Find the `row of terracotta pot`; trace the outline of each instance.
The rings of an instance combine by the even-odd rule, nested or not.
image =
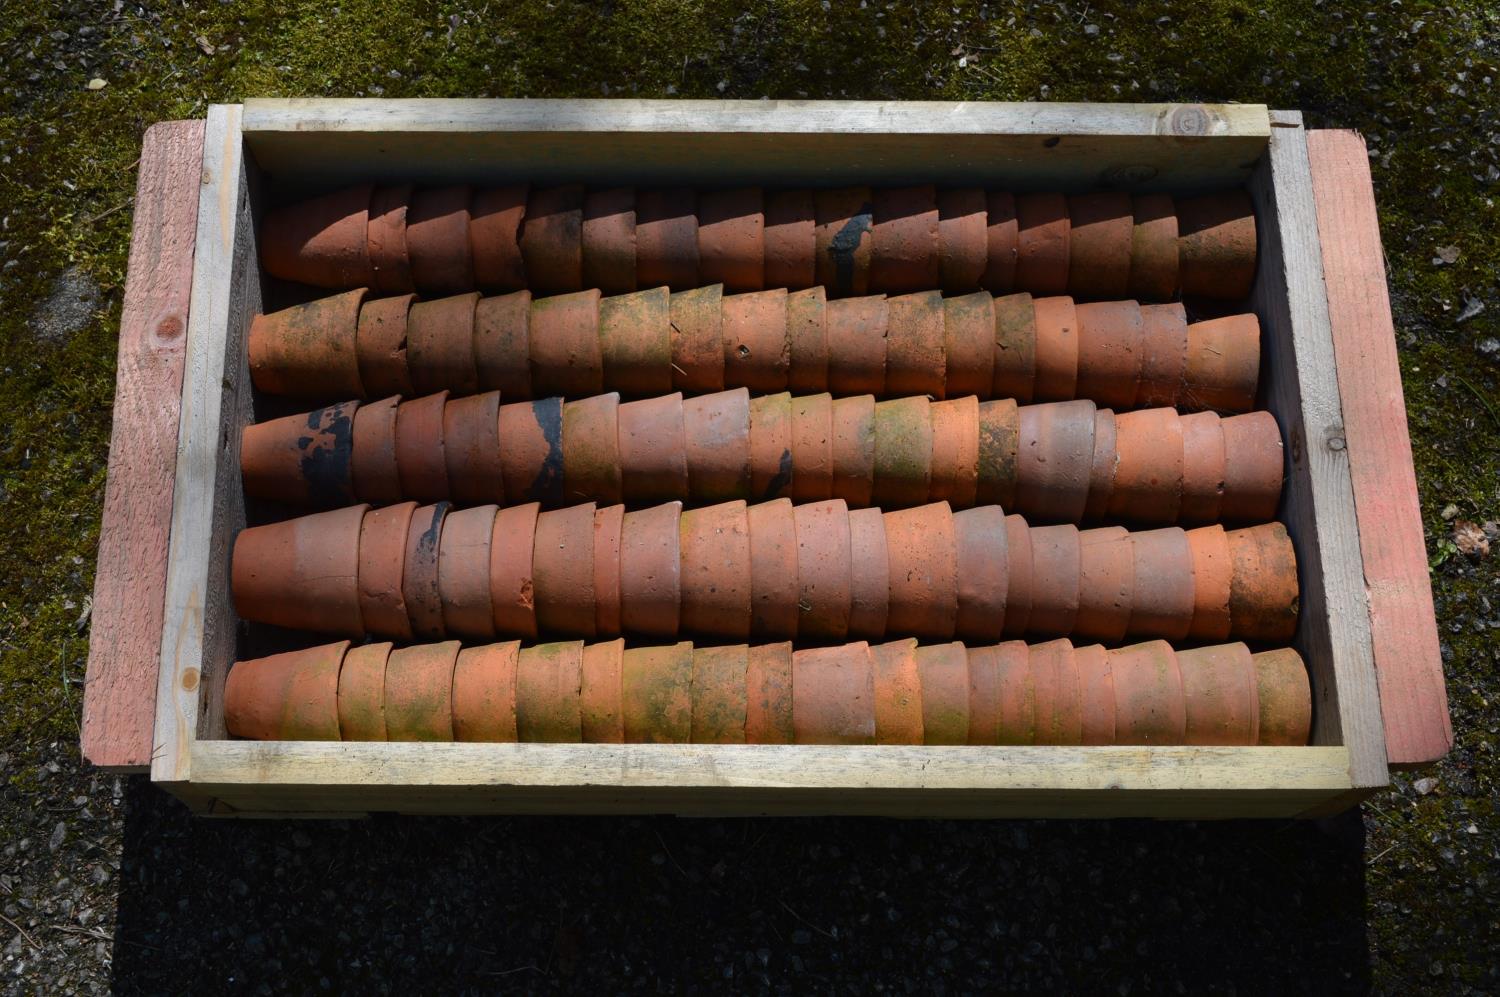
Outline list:
[[[614,294],[665,283],[678,291],[716,282],[736,290],[823,285],[836,297],[939,287],[960,293],[977,289],[1167,300],[1180,293],[1236,300],[1249,294],[1256,266],[1256,223],[1250,199],[1242,189],[1176,199],[1169,195],[1010,193],[969,188],[939,190],[933,186],[770,191],[755,187],[727,190],[587,190],[579,184],[533,189],[523,184],[497,188],[359,185],[272,210],[261,227],[261,259],[267,271],[277,277],[333,289],[368,285],[389,292],[453,293],[477,289],[564,292],[595,286]]]
[[[828,390],[838,394],[965,396],[1047,401],[1088,398],[1115,409],[1162,405],[1240,413],[1254,407],[1260,364],[1260,328],[1255,314],[1246,313],[1189,324],[1182,304],[1140,305],[1131,299],[1080,305],[1068,296],[1036,298],[1024,293],[994,299],[987,291],[945,299],[939,291],[826,300],[822,287],[788,294],[784,289],[724,296],[720,284],[673,294],[663,287],[605,298],[593,290],[533,299],[527,291],[487,298],[471,293],[422,302],[409,295],[369,300],[361,289],[255,317],[248,347],[252,382],[263,392],[296,396],[373,398],[448,390],[456,396],[497,389],[513,400],[557,394],[579,397],[611,390],[633,397],[745,387],[756,392]]]
[[[1221,526],[1130,532],[1119,526],[1081,531],[1070,525],[1035,527],[991,504],[954,513],[945,502],[883,513],[878,509],[849,510],[842,499],[797,505],[784,499],[747,506],[742,500],[687,510],[675,502],[635,511],[589,503],[543,513],[535,503],[506,507],[401,504],[373,510],[361,505],[245,529],[235,539],[231,573],[236,612],[247,621],[353,636],[367,632],[395,638],[674,635],[831,639],[892,635],[989,640],[1029,633],[1119,641],[1127,636],[1285,641],[1295,630],[1298,608],[1297,562],[1287,532],[1277,523],[1226,532]]]
[[[1056,640],[1029,646],[1019,640],[976,648],[957,643],[923,645],[909,639],[872,646],[864,642],[797,650],[789,643],[699,648],[688,642],[656,647],[627,647],[623,640],[587,645],[580,641],[523,646],[517,641],[463,648],[458,641],[402,647],[379,642],[351,647],[347,641],[235,663],[225,683],[225,722],[232,736],[278,740],[779,744],[1076,745],[1304,745],[1310,737],[1311,701],[1308,673],[1297,651],[1282,648],[1253,654],[1243,642],[1176,651],[1160,639],[1113,650]]]
[[[535,501],[551,507],[586,499],[604,502],[844,499],[850,506],[894,508],[945,500],[957,509],[989,503],[1044,521],[1122,520],[1154,524],[1268,520],[1274,517],[1284,473],[1281,437],[1274,418],[1264,411],[1223,418],[1210,411],[1181,416],[1168,407],[1115,414],[1083,400],[1018,407],[1012,400],[980,402],[972,396],[932,403],[926,396],[878,402],[870,394],[852,397],[769,395],[753,398],[745,388],[684,399],[680,393],[622,404],[616,392],[568,402],[560,398],[502,404],[499,391],[449,400],[446,391],[401,403],[398,396],[367,405],[354,401],[251,425],[242,433],[241,466],[246,494],[290,504],[328,508],[355,502],[388,503],[406,499],[506,504]]]

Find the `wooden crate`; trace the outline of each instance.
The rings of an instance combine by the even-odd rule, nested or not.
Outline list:
[[[1363,144],[1349,132],[1312,141],[1331,166],[1314,172],[1300,115],[1248,105],[1122,105],[797,102],[268,100],[210,107],[206,121],[157,125],[147,138],[121,341],[120,387],[97,587],[84,736],[85,755],[103,767],[130,770],[148,763],[152,779],[201,812],[238,815],[403,812],[620,812],[1213,817],[1314,815],[1344,808],[1388,783],[1388,730],[1403,733],[1394,763],[1429,762],[1447,750],[1447,719],[1412,471]],[[1312,671],[1314,743],[1306,747],[975,747],[608,745],[256,742],[227,739],[220,698],[239,632],[229,592],[228,551],[246,517],[238,470],[239,432],[252,413],[244,334],[264,302],[255,223],[268,197],[364,180],[820,184],[932,182],[1018,189],[1189,191],[1247,184],[1257,205],[1261,244],[1253,304],[1265,331],[1264,403],[1280,421],[1289,461],[1282,514],[1297,550],[1303,598],[1297,645]],[[1361,542],[1380,551],[1362,561]]]

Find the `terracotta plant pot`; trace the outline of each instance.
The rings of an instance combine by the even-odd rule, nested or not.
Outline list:
[[[961,294],[981,286],[987,263],[986,193],[980,188],[958,188],[939,191],[937,195],[938,217],[938,259],[939,283],[945,292]]]
[[[580,714],[582,739],[589,743],[624,743],[623,690],[623,659],[625,644],[623,638],[612,641],[587,645],[583,651],[580,688]]]
[[[1030,646],[1028,658],[1034,696],[1033,734],[1035,745],[1075,745],[1083,743],[1083,699],[1073,647],[1069,641],[1060,639]]]
[[[901,188],[883,188],[873,191],[870,266],[870,286],[886,293],[903,294],[940,286],[939,247],[939,215],[936,192],[932,185]]]
[[[700,393],[723,390],[725,386],[723,341],[722,285],[712,285],[692,290],[672,293],[669,305],[671,328],[671,361],[674,387],[685,392]]]
[[[347,402],[301,414],[246,426],[241,435],[240,466],[246,496],[296,504],[334,508],[354,501],[353,458],[353,428],[359,402]]]
[[[1082,712],[1081,743],[1085,745],[1111,745],[1116,743],[1115,697],[1113,686],[1113,675],[1108,653],[1100,644],[1074,648],[1073,659],[1078,673]]]
[[[461,646],[457,640],[439,643],[415,645],[391,651],[385,671],[384,700],[387,738],[393,741],[427,741],[446,742],[454,740],[453,709],[453,689],[455,669]]]
[[[622,187],[588,192],[585,197],[581,225],[581,275],[583,287],[598,287],[605,295],[622,295],[637,290],[636,196],[634,188]]]
[[[397,409],[395,446],[398,476],[403,494],[419,500],[434,501],[448,498],[452,493],[447,474],[447,463],[445,451],[444,418],[448,392],[442,391],[401,403]]]
[[[798,572],[798,552],[796,523],[791,502],[786,498],[750,505],[747,512],[748,522],[751,577],[751,632],[759,636],[790,638],[797,635],[800,586]],[[879,589],[885,591],[884,574]]]
[[[765,198],[765,224],[763,238],[764,284],[770,287],[809,288],[816,284],[815,261],[817,243],[814,198],[810,190],[801,189],[766,193]]]
[[[1008,590],[1009,570],[1005,513],[998,505],[987,505],[958,512],[953,515],[957,564],[957,604],[956,631],[967,640],[999,640],[1003,633]]]
[[[1231,634],[1240,638],[1279,643],[1288,642],[1296,631],[1299,602],[1296,554],[1285,529],[1279,522],[1260,526],[1227,532],[1227,540],[1232,570],[1230,602]]]
[[[786,325],[791,359],[788,374],[788,387],[797,392],[818,392],[828,387],[829,351],[826,322],[826,301],[823,287],[812,287],[788,294],[786,302]],[[769,273],[770,260],[768,255],[767,264]]]
[[[699,286],[698,222],[695,192],[687,187],[638,191],[636,202],[637,287],[665,285],[678,292]]]
[[[466,293],[412,304],[407,319],[407,364],[412,382],[418,392],[426,393],[449,389],[456,395],[472,394],[478,390],[479,380],[473,347],[476,306],[479,300],[478,293]]]
[[[726,384],[745,387],[758,392],[772,392],[785,389],[788,385],[791,359],[790,341],[786,318],[787,295],[784,289],[729,295],[722,299],[722,337]]]
[[[481,387],[499,390],[503,398],[514,401],[532,398],[530,363],[530,314],[532,299],[530,291],[522,290],[507,295],[481,298],[475,310],[473,349]]]
[[[623,482],[619,443],[619,394],[610,393],[565,403],[562,416],[563,490],[567,500],[592,499],[607,503],[621,502],[623,495]]]
[[[999,703],[999,715],[997,743],[1004,745],[1022,745],[1035,743],[1035,694],[1031,678],[1028,647],[1023,641],[1008,641],[986,650],[994,660]],[[971,669],[975,653],[971,651]]]
[[[1223,299],[1239,299],[1248,296],[1254,279],[1256,263],[1256,222],[1250,198],[1242,189],[1181,199],[1176,202],[1179,231],[1178,248],[1181,291],[1186,296],[1199,295]]]
[[[960,642],[917,647],[915,655],[921,690],[922,725],[925,745],[961,745],[967,743],[969,730],[969,680],[967,651]]]
[[[519,736],[517,720],[517,676],[520,652],[520,642],[508,641],[460,650],[456,660],[453,676],[452,701],[454,741],[515,743]]]
[[[830,297],[845,297],[869,294],[872,247],[873,195],[869,187],[841,188],[814,192],[815,216],[815,282],[823,286]]]
[[[1221,426],[1224,456],[1223,493],[1216,512],[1226,522],[1259,522],[1274,518],[1279,504],[1283,481],[1284,451],[1280,431],[1275,419],[1269,412],[1259,411],[1223,419]]]
[[[1189,524],[1217,521],[1226,482],[1226,455],[1221,420],[1215,413],[1201,412],[1182,416],[1180,420],[1183,442],[1182,495],[1178,519]]]
[[[235,662],[225,681],[223,705],[226,729],[232,736],[268,740],[341,740],[337,697],[340,669],[350,642],[343,641],[258,659]]]
[[[596,632],[602,636],[620,633],[622,629],[621,614],[621,548],[625,508],[621,505],[596,507],[594,522],[593,547],[593,559]]]
[[[933,440],[930,402],[924,395],[876,403],[874,419],[874,476],[872,492],[873,501],[882,507],[913,506],[926,501],[931,485]]]
[[[403,590],[407,538],[417,505],[414,501],[367,511],[362,520],[358,540],[357,588],[361,620],[365,630],[405,641],[413,636]]]
[[[582,244],[584,188],[578,183],[547,188],[532,188],[529,192],[520,239],[520,246],[525,265],[527,285],[534,294],[546,295],[578,290],[582,285]]]
[[[516,713],[518,739],[524,742],[560,743],[580,743],[583,739],[581,700],[584,648],[582,641],[543,643],[520,649],[516,674]]]
[[[1312,712],[1311,693],[1306,666],[1295,650],[1277,649],[1253,655],[1257,693],[1258,721],[1258,745],[1301,745],[1309,744]]]
[[[501,465],[506,499],[511,502],[539,501],[552,505],[560,504],[564,498],[564,484],[562,398],[553,398],[501,405],[498,414]]]
[[[1198,745],[1251,745],[1257,742],[1258,715],[1256,677],[1250,650],[1243,642],[1177,651],[1185,708],[1187,743]]]
[[[540,507],[536,502],[501,508],[495,518],[489,567],[491,596],[496,633],[534,639],[538,633],[535,605],[534,557],[536,528]]]
[[[746,682],[750,649],[744,644],[723,647],[697,647],[692,652],[690,741],[699,744],[744,744],[748,710],[748,692]]]
[[[1133,542],[1125,530],[1115,527],[1100,528],[1079,533],[1080,560],[1078,608],[1072,631],[1075,636],[1115,644],[1122,640],[1127,632],[1133,604],[1135,587]]]
[[[795,744],[876,744],[876,722],[874,668],[868,644],[860,642],[835,647],[797,650],[793,655],[793,727]]]
[[[413,187],[409,184],[375,187],[369,204],[366,234],[367,248],[374,290],[383,293],[401,293],[414,291],[406,242],[407,216]]]
[[[1175,203],[1169,195],[1161,194],[1136,195],[1132,200],[1133,224],[1128,291],[1128,296],[1145,301],[1165,301],[1175,297],[1178,287],[1178,222]]]
[[[825,308],[825,335],[827,350],[826,388],[842,395],[870,394],[881,395],[886,391],[887,339],[890,307],[886,298],[877,295],[828,301]]]
[[[234,541],[230,579],[237,615],[243,619],[297,629],[357,636],[364,633],[357,578],[360,526],[368,506],[359,505],[242,530]]]
[[[284,279],[328,288],[367,287],[373,283],[375,274],[370,261],[367,238],[368,219],[373,188],[366,184],[347,188],[269,211],[262,224],[260,235],[261,263],[270,275]]]
[[[1000,655],[995,647],[974,648],[970,646],[966,651],[969,686],[968,709],[968,730],[965,743],[971,745],[997,745],[1000,740],[1001,713],[1000,692]]]
[[[1035,374],[1031,396],[1042,401],[1071,399],[1075,397],[1078,369],[1078,323],[1074,303],[1070,297],[1046,297],[1033,299],[1036,335],[1035,356]]]
[[[1007,515],[1006,520],[1006,536],[1008,572],[1006,613],[1003,623],[1003,632],[1006,637],[1018,636],[1026,632],[1029,626],[1033,595],[1032,547],[1030,527],[1020,515]]]
[[[533,300],[530,318],[530,355],[533,392],[538,395],[551,394],[580,397],[598,393],[604,389],[603,364],[599,333],[600,297],[597,289]]]
[[[384,713],[384,683],[387,661],[392,649],[392,643],[382,642],[350,648],[344,655],[342,665],[338,672],[337,689],[338,726],[341,741],[386,741],[387,737]]]
[[[493,504],[452,511],[445,521],[439,541],[438,582],[444,628],[447,633],[467,638],[493,639],[495,634],[489,572],[494,524],[498,508]]]
[[[979,402],[971,395],[932,404],[929,410],[932,428],[931,473],[928,498],[934,501],[947,501],[955,508],[967,508],[975,503],[978,485],[979,445]]]
[[[446,501],[414,510],[408,529],[402,579],[402,593],[407,609],[412,633],[416,636],[429,639],[440,639],[446,636],[439,579],[440,541],[449,507]]]
[[[1220,527],[1212,526],[1188,531],[1187,535],[1193,563],[1194,605],[1189,634],[1193,639],[1220,641],[1227,639],[1231,630],[1230,601],[1233,570],[1226,532]]]
[[[456,294],[472,290],[476,284],[469,240],[470,206],[473,191],[466,185],[418,189],[413,192],[407,218],[406,242],[414,287],[426,295]]]
[[[751,550],[746,505],[742,500],[682,512],[680,519],[680,627],[689,632],[744,639],[750,634],[752,581]]]
[[[1181,303],[1141,306],[1143,328],[1143,353],[1139,385],[1135,401],[1136,407],[1176,405],[1182,392],[1186,371],[1190,335],[1185,311]]]
[[[665,287],[600,299],[599,336],[605,386],[629,396],[651,396],[672,392],[672,327],[670,313],[670,294]]]
[[[625,743],[686,743],[691,739],[693,647],[691,643],[683,642],[675,645],[626,649],[623,656],[622,677],[622,711]]]
[[[395,297],[365,300],[359,305],[355,342],[356,361],[362,386],[369,396],[402,395],[410,396],[416,393],[409,374],[407,347],[409,310],[415,296],[408,294]]]
[[[1031,632],[1062,635],[1073,631],[1080,602],[1081,567],[1082,563],[1079,533],[1075,526],[1032,527],[1031,534],[1032,572],[1031,587],[1031,608],[1028,625]]]
[[[1015,279],[1019,245],[1018,222],[1014,196],[1008,192],[991,191],[986,194],[986,267],[982,283],[985,289],[997,295],[1009,294],[1017,288]]]
[[[456,502],[471,504],[491,503],[502,504],[506,500],[499,428],[500,392],[491,392],[448,401],[445,406],[443,420],[443,450],[451,496]]]
[[[356,345],[356,335],[365,289],[357,289],[255,317],[251,322],[247,345],[251,378],[256,389],[271,394],[316,397],[365,398]]]
[[[756,499],[766,500],[790,494],[793,475],[791,397],[788,392],[752,398],[750,402],[751,492]]]
[[[746,677],[747,701],[745,741],[751,744],[794,744],[793,707],[793,655],[791,642],[751,646],[748,650]]]
[[[1068,290],[1081,297],[1096,299],[1119,299],[1127,296],[1130,279],[1134,228],[1133,205],[1129,195],[1121,192],[1098,192],[1069,196],[1066,201],[1069,220],[1069,257]]]
[[[792,479],[790,488],[791,496],[795,501],[815,501],[829,499],[832,494],[833,467],[832,458],[832,400],[828,393],[790,398]]]
[[[676,636],[679,624],[681,585],[680,533],[681,502],[671,502],[655,507],[626,513],[623,520],[621,547],[621,617],[624,631],[645,635],[667,637]]]
[[[945,366],[944,397],[959,398],[968,395],[988,397],[993,382],[995,353],[995,311],[992,298],[986,291],[946,298],[943,302],[943,315]]]
[[[1038,519],[1076,522],[1083,517],[1088,501],[1094,448],[1095,406],[1088,401],[1073,401],[1020,407],[1018,414],[1019,432],[1016,454],[1015,507]]]
[[[886,342],[886,369],[885,390],[891,394],[930,395],[937,398],[943,398],[946,381],[946,339],[943,300],[939,291],[923,291],[888,299],[888,330]]]
[[[832,442],[831,448],[833,497],[844,499],[851,507],[863,507],[871,504],[873,493],[875,446],[875,402],[873,396],[861,395],[857,397],[834,399],[831,408]]]
[[[957,554],[952,513],[946,504],[936,503],[911,509],[885,513],[885,524],[889,569],[889,603],[887,623],[888,632],[938,639],[951,639],[955,632],[957,616]]]
[[[1191,626],[1196,596],[1191,549],[1185,532],[1176,527],[1132,533],[1134,590],[1128,632],[1137,636],[1158,636],[1178,641],[1186,636]]]
[[[1145,348],[1145,327],[1140,308],[1134,301],[1125,300],[1076,305],[1075,311],[1078,327],[1078,364],[1075,390],[1079,396],[1091,399],[1100,405],[1118,409],[1131,407],[1138,393]]]
[[[1186,711],[1179,668],[1173,650],[1165,641],[1153,640],[1108,652],[1115,702],[1116,743],[1124,745],[1173,745],[1185,743]]]
[[[889,562],[883,513],[878,509],[852,509],[849,514],[851,584],[848,635],[858,638],[878,638],[886,632],[889,603]]]
[[[1067,293],[1070,262],[1070,223],[1065,195],[1053,193],[1028,193],[1015,196],[1017,223],[1017,259],[1015,271],[1015,287],[1040,295],[1057,295]]]
[[[687,399],[683,403],[683,413],[688,473],[689,494],[695,501],[712,502],[741,498],[750,494],[751,483],[750,396],[747,390],[741,388]]]
[[[618,413],[618,445],[620,465],[622,469],[622,492],[627,502],[645,502],[684,498],[690,496],[684,402],[680,392],[659,397],[632,402],[620,406]]]
[[[593,538],[595,503],[586,503],[569,508],[539,513],[532,565],[538,627],[544,631],[589,637],[596,633],[596,610],[594,593]]]
[[[526,287],[526,273],[520,245],[520,238],[529,190],[526,184],[481,189],[475,192],[470,207],[471,214],[468,235],[476,285],[485,292],[512,291]]]
[[[1018,407],[1012,399],[982,402],[979,406],[979,463],[975,502],[979,504],[996,504],[1009,508],[1014,502],[1017,484],[1019,421]]]
[[[852,594],[851,538],[847,505],[838,499],[797,506],[793,511],[797,542],[798,616],[797,633],[799,637],[819,639],[843,639],[848,633]]]
[[[1094,420],[1094,434],[1093,453],[1089,476],[1088,495],[1083,514],[1083,520],[1091,522],[1105,518],[1114,492],[1117,463],[1118,430],[1115,413],[1107,409],[1096,409]]]
[[[702,283],[721,283],[730,292],[760,291],[764,286],[765,222],[762,191],[758,186],[720,191],[705,191],[698,198],[698,276]]]
[[[1177,519],[1181,503],[1184,479],[1184,435],[1181,420],[1173,408],[1153,408],[1118,414],[1115,421],[1117,463],[1109,509],[1110,516],[1145,523],[1170,523]]]
[[[1215,409],[1224,412],[1245,412],[1254,407],[1260,364],[1260,327],[1254,313],[1243,313],[1193,324],[1189,329],[1189,340],[1182,398],[1195,408]]]
[[[922,744],[925,740],[921,678],[917,662],[917,643],[915,639],[905,639],[869,647],[869,653],[873,674],[875,741],[880,744]]]

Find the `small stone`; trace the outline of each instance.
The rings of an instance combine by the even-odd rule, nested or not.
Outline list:
[[[48,844],[49,851],[56,852],[61,846],[66,838],[67,828],[65,822],[58,822],[55,827]]]
[[[1434,266],[1438,266],[1455,263],[1459,259],[1460,253],[1459,248],[1455,245],[1437,247],[1436,254],[1431,261]]]
[[[101,78],[96,77],[89,80],[86,85],[87,89],[91,91],[97,91],[107,87],[107,81]]]
[[[1465,303],[1463,308],[1455,320],[1456,324],[1461,324],[1481,314],[1485,311],[1485,304],[1477,298],[1465,298]]]
[[[1500,339],[1493,337],[1487,337],[1478,343],[1478,348],[1481,353],[1487,356],[1493,356],[1500,352]]]
[[[1413,787],[1418,794],[1424,796],[1428,795],[1434,791],[1438,785],[1438,779],[1431,777],[1423,777],[1418,779],[1414,782]]]
[[[1460,510],[1456,504],[1450,503],[1443,508],[1440,514],[1442,519],[1446,521],[1450,521],[1457,516]]]

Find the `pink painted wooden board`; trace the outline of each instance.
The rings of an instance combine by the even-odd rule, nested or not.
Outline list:
[[[147,771],[151,758],[184,359],[202,164],[204,121],[167,121],[149,127],[144,136],[134,208],[134,224],[120,326],[113,424],[93,601],[91,635],[84,699],[81,742],[83,756],[98,767],[121,771]]]
[[[1439,760],[1453,744],[1439,647],[1427,558],[1371,176],[1365,143],[1358,133],[1345,130],[1316,130],[1308,132],[1308,147],[1347,444],[1371,620],[1372,637],[1389,766],[1396,768],[1421,766]]]

